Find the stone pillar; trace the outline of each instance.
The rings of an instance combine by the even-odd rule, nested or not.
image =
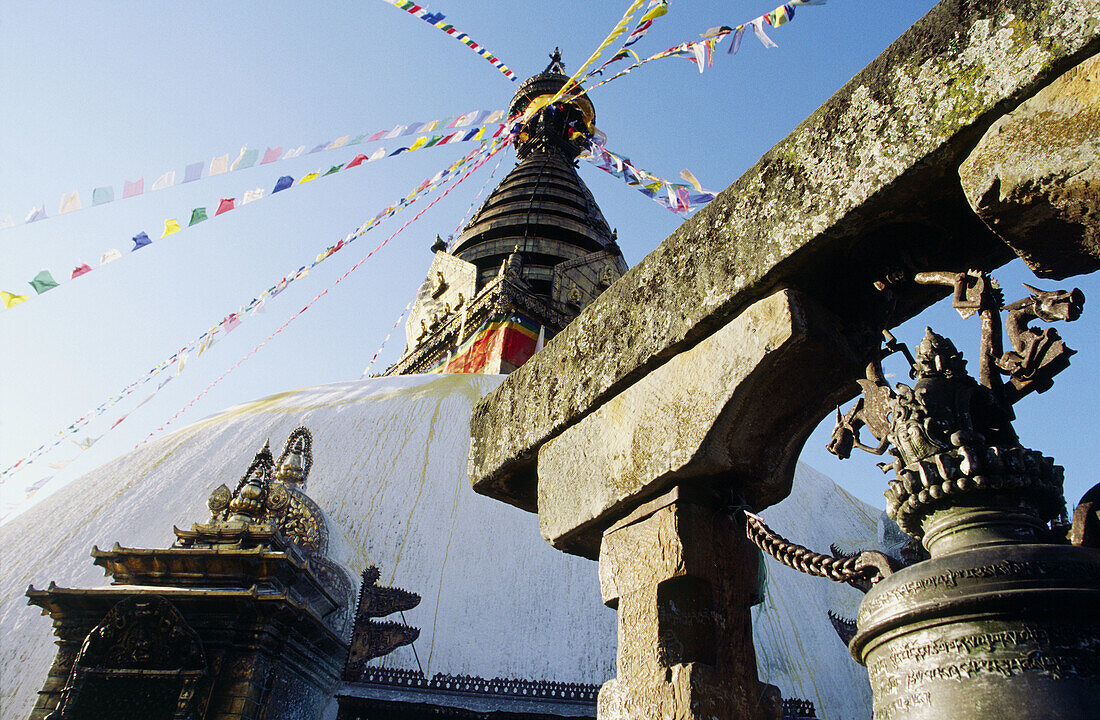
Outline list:
[[[780,717],[781,703],[777,689],[758,681],[749,609],[757,594],[759,555],[729,512],[719,501],[677,489],[645,505],[604,532],[598,559],[602,600],[618,612],[617,676],[603,685],[598,700],[598,720],[619,720],[649,718],[762,720]]]

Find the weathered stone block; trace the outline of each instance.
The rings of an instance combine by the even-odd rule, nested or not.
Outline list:
[[[1093,0],[944,0],[717,198],[674,233],[478,406],[473,418],[470,476],[476,490],[534,512],[536,508],[536,449],[638,379],[696,343],[777,287],[798,287],[841,315],[867,316],[875,301],[870,284],[895,268],[910,271],[996,267],[1012,255],[974,214],[957,180],[958,166],[992,122],[1100,48],[1100,6]],[[924,290],[902,291],[891,321],[908,317],[939,297]]]
[[[982,219],[1012,247],[1038,276],[1059,279],[1100,269],[1100,56],[1094,56],[1067,72],[1025,103],[993,124],[960,169],[960,179],[971,204]]]
[[[538,462],[538,505],[541,534],[553,545],[565,551],[594,558],[599,551],[600,534],[629,507],[675,483],[698,477],[722,477],[759,508],[788,495],[796,462],[805,437],[836,402],[836,395],[819,393],[859,369],[858,360],[837,330],[837,322],[813,300],[796,291],[784,290],[760,301],[702,342],[670,360],[542,447]]]

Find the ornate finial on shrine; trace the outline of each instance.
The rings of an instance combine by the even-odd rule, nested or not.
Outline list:
[[[434,253],[447,250],[447,244],[438,233],[434,242],[431,247],[431,251]]]
[[[304,490],[312,464],[312,436],[307,428],[300,426],[292,432],[279,458],[275,475],[275,479],[282,483],[296,486]]]
[[[551,62],[543,72],[555,72],[563,74],[566,74],[559,47],[555,47],[554,52],[549,55]]]
[[[260,523],[266,514],[266,506],[268,499],[268,491],[274,472],[274,463],[270,449],[270,444],[268,440],[258,453],[239,483],[228,505],[226,520],[231,523]]]
[[[953,305],[965,319],[977,313],[981,316],[979,382],[967,374],[965,361],[952,342],[928,328],[914,356],[888,333],[882,354],[868,365],[866,376],[860,383],[864,392],[848,413],[838,419],[828,450],[846,459],[853,448],[894,456],[894,462],[879,466],[896,473],[886,492],[888,513],[904,531],[924,541],[931,553],[937,540],[950,537],[949,546],[957,549],[966,543],[963,536],[995,515],[995,508],[1012,508],[1011,513],[1031,516],[1031,521],[1017,517],[1010,523],[1002,517],[996,523],[1029,526],[1016,532],[1043,540],[1041,526],[1065,515],[1061,468],[1038,452],[1021,447],[1012,425],[1014,404],[1031,391],[1043,392],[1051,386],[1054,375],[1066,368],[1074,351],[1066,347],[1053,327],[1040,330],[1028,326],[1031,321],[1076,320],[1080,315],[1084,299],[1081,291],[1041,291],[1026,285],[1031,296],[1005,306],[999,286],[982,271],[963,273],[919,273],[914,279],[917,283],[946,285],[953,288]],[[899,351],[909,360],[914,385],[887,383],[881,361]],[[947,510],[985,513],[982,523],[969,519],[965,526]],[[1013,350],[1002,351],[1001,311],[1008,312],[1007,332]],[[865,426],[880,443],[873,447],[860,442],[860,429]]]

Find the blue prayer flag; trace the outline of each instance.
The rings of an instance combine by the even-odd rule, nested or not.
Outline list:
[[[151,240],[144,230],[132,238],[135,245],[132,251],[134,251],[151,243]]]
[[[185,183],[194,181],[200,179],[202,175],[203,168],[205,164],[204,162],[198,162],[186,166],[185,171],[185,176],[182,182]]]
[[[273,193],[287,189],[293,185],[294,179],[289,176],[282,176],[277,181],[273,189]]]

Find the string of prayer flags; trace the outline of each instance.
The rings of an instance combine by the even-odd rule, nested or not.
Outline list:
[[[597,68],[589,72],[584,79],[597,74],[602,74],[603,69],[615,62],[631,55],[637,58],[636,54],[628,49],[642,39],[648,33],[655,19],[667,14],[668,0],[651,0],[649,7],[640,19],[637,25],[628,37],[619,51]]]
[[[516,78],[513,72],[486,49],[475,42],[465,33],[459,31],[450,24],[444,21],[445,17],[442,13],[430,13],[423,7],[412,2],[404,2],[400,0],[385,0],[386,2],[419,18],[439,29],[458,40],[487,60],[510,80],[515,82]]]
[[[301,268],[293,274],[283,277],[280,281],[236,312],[228,315],[218,324],[148,371],[121,391],[58,432],[53,440],[44,443],[27,455],[0,471],[0,480],[18,470],[26,467],[67,440],[85,450],[101,437],[87,437],[79,442],[69,436],[80,431],[94,420],[149,381],[175,365],[177,374],[182,370],[191,354],[205,343],[208,348],[214,341],[206,342],[228,324],[235,325],[246,316],[253,316],[262,310],[267,300],[279,294],[292,282],[305,276],[302,271],[318,264],[319,260],[311,266]],[[453,163],[441,174],[440,181],[426,192],[452,178],[463,169],[472,164],[458,183],[510,143],[512,138],[508,135],[500,139],[484,143]],[[403,200],[388,208],[373,219],[366,222],[342,241],[341,247],[345,247],[377,225],[380,218],[399,212],[410,204]],[[450,191],[445,192],[399,229],[344,274],[344,278]],[[0,291],[0,300],[8,307],[23,301],[26,297]],[[159,383],[153,395],[162,390],[175,375],[171,375]],[[143,405],[151,399],[151,394],[138,405]],[[304,312],[305,307],[296,314]]]
[[[317,144],[312,152],[335,149],[396,136],[406,131],[410,134],[422,133],[445,127],[450,129],[496,123],[505,118],[505,110],[476,110],[454,117],[407,125],[399,125],[392,129],[360,134],[354,137],[349,134],[333,140]],[[261,159],[259,150],[243,147],[230,167],[228,154],[214,158],[210,163],[208,177],[234,170],[240,170],[277,161],[281,159],[292,159],[305,153],[306,145],[284,151],[281,145],[277,147],[267,147]],[[91,192],[91,205],[96,206],[113,202],[116,198],[116,191],[113,185],[94,187]],[[59,215],[84,209],[78,191],[61,195]],[[207,163],[201,161],[186,165],[181,184],[201,180]],[[134,181],[124,181],[121,198],[125,199],[144,195],[144,177]],[[176,186],[176,171],[172,170],[160,174],[150,188],[154,191]],[[35,206],[25,218],[23,224],[47,219],[45,207]],[[16,226],[13,221],[0,222],[0,230]]]
[[[694,211],[714,198],[717,194],[703,189],[689,169],[681,170],[681,177],[689,181],[690,185],[672,183],[634,166],[629,159],[616,155],[600,145],[593,143],[581,158],[591,162],[601,169],[633,186],[647,196],[674,212],[685,215]]]
[[[92,271],[92,268],[86,263],[82,263],[74,268],[72,272],[71,278],[75,278],[85,274]]]
[[[797,6],[818,6],[826,4],[826,0],[789,0],[791,1],[751,20],[733,27],[725,26],[714,28],[702,34],[702,40],[683,43],[638,61],[608,78],[602,80],[584,90],[580,89],[570,91],[572,95],[578,95],[619,78],[652,61],[670,57],[683,57],[697,64],[701,72],[713,63],[713,50],[726,36],[733,36],[729,53],[734,54],[739,50],[745,29],[752,27],[754,33],[766,48],[779,47],[764,31],[765,24],[777,27],[792,20]]]
[[[340,276],[327,288],[317,294],[279,327],[253,348],[175,413],[162,425],[153,430],[138,446],[142,445],[171,423],[250,357],[255,354],[324,296],[333,288],[338,285],[410,225],[421,217],[437,203],[446,197],[450,192],[512,141],[513,137],[511,133],[502,140],[488,145],[489,152],[485,153],[485,147],[480,148],[469,155],[440,174],[441,179],[445,179],[474,157],[483,153],[484,156],[418,213],[403,224]],[[348,235],[349,242],[365,232],[365,225],[354,233]],[[296,277],[301,276],[308,268],[302,268]]]
[[[49,271],[44,269],[37,274],[29,283],[38,295],[58,286],[58,284],[54,279]]]
[[[464,140],[481,140],[485,137],[498,138],[503,134],[507,124],[502,123],[469,129],[463,137],[460,131],[447,136],[424,136],[414,141],[413,145],[418,145],[417,149]],[[368,157],[363,154],[357,154],[351,163],[333,165],[323,175],[319,172],[309,173],[300,180],[299,184],[321,177],[326,177],[345,169],[384,158],[388,156],[385,148],[380,146]],[[206,207],[192,208],[187,228],[210,219]],[[161,239],[184,229],[177,218],[165,219],[165,226]],[[236,198],[222,198],[213,216],[219,215],[236,208]],[[255,188],[244,193],[241,205],[263,198],[264,194],[263,188]],[[282,176],[277,180],[272,194],[288,188],[294,185],[294,177]],[[152,243],[147,233],[143,231],[133,238],[133,251]],[[436,177],[424,182],[404,200],[409,201],[419,192],[433,184],[443,176],[442,171]],[[100,264],[105,264],[121,255],[117,250],[106,252]],[[388,154],[390,156],[409,151],[410,147],[404,147]],[[479,119],[487,117],[482,114]],[[108,256],[113,251],[114,256]],[[388,207],[386,212],[393,209]]]

